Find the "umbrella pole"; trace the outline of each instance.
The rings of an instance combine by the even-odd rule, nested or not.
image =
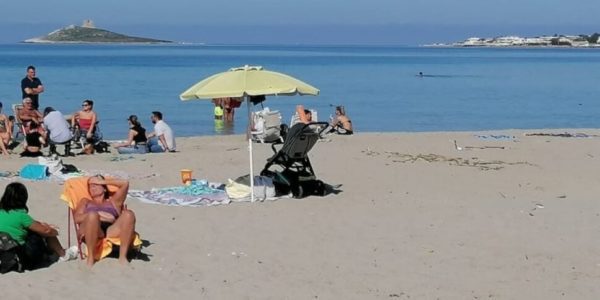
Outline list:
[[[251,131],[252,117],[251,112],[250,99],[248,95],[245,96],[246,99],[248,112],[248,126],[247,133],[249,154],[250,166],[250,178],[251,198],[251,202],[255,202],[254,191],[253,166],[253,148],[251,135]]]

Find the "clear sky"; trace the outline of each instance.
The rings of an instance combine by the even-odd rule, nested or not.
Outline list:
[[[98,27],[127,34],[180,41],[214,43],[284,43],[319,44],[323,43],[356,44],[412,44],[455,41],[473,36],[486,37],[511,34],[526,35],[593,33],[600,30],[600,0],[326,0],[227,0],[213,1],[189,0],[106,0],[98,1],[64,0],[55,1],[41,0],[18,1],[14,0],[0,0],[0,42],[9,43],[45,34],[57,28],[71,24],[80,24],[83,19],[92,19]]]

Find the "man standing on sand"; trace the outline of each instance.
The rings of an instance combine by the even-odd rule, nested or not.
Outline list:
[[[162,120],[162,113],[158,111],[152,111],[151,121],[155,124],[154,127],[155,131],[147,135],[149,151],[154,153],[167,152],[176,152],[176,147],[175,140],[173,132],[169,125]],[[156,136],[156,139],[152,138]]]
[[[26,77],[22,79],[21,83],[22,99],[29,98],[32,100],[32,106],[36,111],[39,107],[39,94],[44,92],[44,87],[40,79],[36,77],[36,70],[34,66],[28,66],[27,73]]]

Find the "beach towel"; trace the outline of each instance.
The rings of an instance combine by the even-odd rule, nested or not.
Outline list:
[[[88,189],[88,183],[89,177],[78,177],[66,180],[65,182],[63,191],[61,195],[61,199],[66,202],[71,210],[75,210],[80,200],[86,198],[91,199]],[[95,251],[97,260],[102,259],[111,253],[114,245],[120,245],[120,238],[105,238],[100,240],[96,246],[97,251]],[[142,244],[139,234],[136,231],[132,247],[134,249],[140,249]],[[108,185],[109,192],[116,192],[116,187]],[[78,227],[75,226],[77,234],[78,234]],[[79,234],[77,238],[79,240]]]
[[[46,179],[47,175],[47,170],[49,169],[45,166],[37,164],[26,164],[20,171],[20,175],[23,179],[36,180],[42,180]]]
[[[7,171],[0,171],[0,179],[15,180],[18,176],[19,178],[19,172]]]
[[[154,188],[148,191],[138,190],[130,190],[128,196],[135,198],[145,203],[166,205],[173,206],[211,206],[231,203],[230,200],[224,190],[217,188],[220,184],[210,184],[207,182],[202,180],[200,181],[193,181],[191,185],[187,186],[170,187],[162,188]]]

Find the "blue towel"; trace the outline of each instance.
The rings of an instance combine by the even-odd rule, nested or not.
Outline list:
[[[35,164],[26,164],[20,171],[20,176],[25,179],[36,180],[42,180],[46,178],[47,177],[47,173],[48,167],[43,165]]]

